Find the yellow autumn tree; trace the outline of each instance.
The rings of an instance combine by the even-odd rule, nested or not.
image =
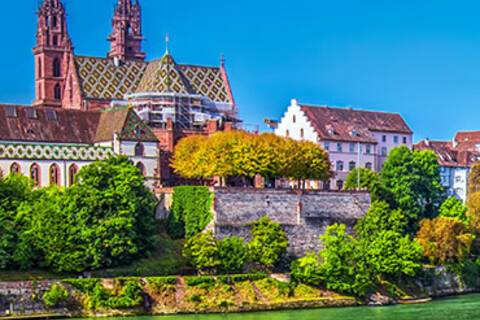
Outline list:
[[[177,174],[189,179],[196,178],[204,179],[219,177],[223,186],[229,177],[242,177],[251,179],[257,175],[272,179],[281,177],[303,181],[308,179],[315,180],[326,180],[331,177],[330,162],[327,153],[315,143],[302,141],[296,141],[266,133],[266,134],[255,135],[240,131],[216,133],[209,137],[189,137],[181,140],[177,146],[173,157],[172,166]]]
[[[441,263],[439,264],[462,262],[468,257],[471,251],[473,242],[475,237],[464,223],[457,219],[445,217],[438,217],[432,220],[426,219],[421,222],[419,230],[417,234],[417,241],[423,248],[425,257],[429,259],[433,263]]]

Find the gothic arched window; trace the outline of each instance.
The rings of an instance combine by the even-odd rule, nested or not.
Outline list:
[[[61,89],[60,84],[57,83],[54,88],[54,99],[57,100],[61,100]]]
[[[55,58],[53,62],[53,76],[56,77],[60,77],[61,75],[61,67],[60,60],[57,58]]]
[[[21,172],[21,168],[19,164],[15,162],[11,165],[10,169],[10,173],[13,174],[20,174]]]
[[[143,176],[146,176],[146,169],[144,165],[142,165],[144,164],[140,162],[138,163],[137,163],[136,167],[138,168]]]
[[[136,144],[135,149],[135,156],[139,157],[143,157],[144,155],[144,145],[140,142]]]
[[[49,173],[49,179],[50,185],[60,185],[60,169],[58,165],[57,164],[53,164],[50,166]]]
[[[41,78],[42,76],[42,62],[41,58],[38,58],[38,78]]]
[[[35,163],[31,165],[30,170],[30,177],[33,181],[36,187],[40,187],[41,185],[41,181],[40,168],[38,164]]]
[[[77,175],[78,171],[78,167],[74,164],[72,164],[69,168],[69,176],[68,185],[71,186],[74,184],[76,175]]]
[[[53,16],[52,23],[52,27],[55,27],[53,28],[57,27],[57,17],[55,16]]]

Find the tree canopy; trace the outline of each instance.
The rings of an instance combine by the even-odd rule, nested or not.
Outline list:
[[[77,176],[76,182],[72,187],[63,189],[55,187],[32,190],[30,179],[11,175],[0,183],[0,191],[13,192],[3,199],[4,207],[0,206],[0,220],[6,220],[0,227],[12,225],[15,234],[0,233],[0,248],[9,254],[3,255],[9,261],[1,264],[0,268],[17,267],[22,268],[43,267],[62,272],[80,272],[124,264],[128,263],[149,251],[153,245],[155,228],[154,211],[156,201],[153,195],[144,184],[144,179],[138,169],[125,157],[116,157],[96,162],[82,168]],[[7,218],[2,218],[3,212],[8,212]]]
[[[190,136],[183,139],[177,144],[171,165],[177,174],[189,179],[209,179],[215,177],[226,179],[230,177],[241,177],[252,178],[259,175],[269,178],[288,178],[296,180],[328,180],[331,176],[331,170],[328,155],[320,146],[314,143],[305,141],[296,141],[269,134],[254,135],[239,131],[216,133],[209,137]]]

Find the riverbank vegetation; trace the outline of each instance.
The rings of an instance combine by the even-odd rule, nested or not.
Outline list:
[[[371,192],[373,202],[365,217],[359,220],[353,230],[349,231],[345,225],[337,224],[330,226],[322,238],[325,249],[318,253],[312,253],[292,263],[292,275],[295,281],[323,287],[367,299],[378,292],[388,296],[396,297],[404,295],[408,282],[425,276],[424,265],[443,266],[457,273],[468,286],[476,287],[480,266],[478,258],[479,250],[479,212],[480,194],[476,192],[480,183],[480,165],[476,165],[472,170],[470,181],[470,196],[468,209],[456,197],[447,197],[441,185],[440,171],[436,157],[431,151],[412,151],[405,147],[400,147],[391,151],[380,173],[375,173],[365,169],[354,169],[346,179],[345,189],[365,188]]]

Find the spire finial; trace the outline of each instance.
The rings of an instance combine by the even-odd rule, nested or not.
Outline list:
[[[165,38],[166,47],[166,51],[165,54],[167,54],[168,56],[169,52],[169,45],[170,39],[169,34],[167,31]]]
[[[222,53],[220,57],[220,65],[223,69],[225,66],[225,55]]]

